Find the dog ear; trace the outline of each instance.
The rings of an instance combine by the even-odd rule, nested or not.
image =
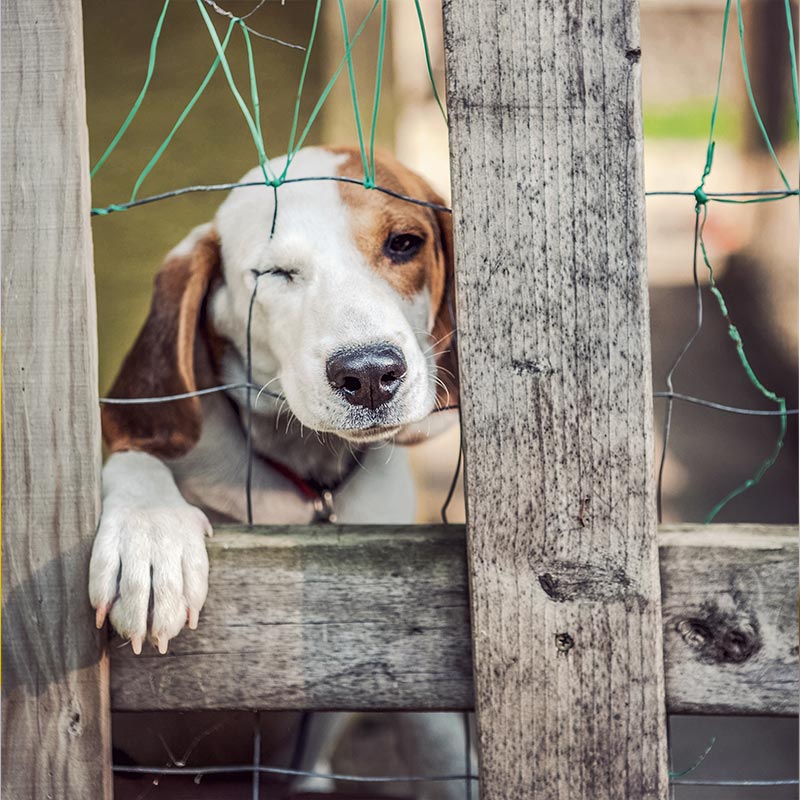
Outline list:
[[[213,381],[205,341],[198,334],[209,288],[220,272],[220,247],[217,235],[209,225],[195,231],[169,255],[156,276],[149,314],[133,346],[127,355],[109,394],[110,398],[133,398],[160,397],[191,392],[208,386]],[[144,404],[104,404],[101,415],[104,438],[112,452],[138,449],[163,458],[175,458],[188,452],[199,439],[201,427],[201,409],[199,397],[193,397],[167,402]]]
[[[459,402],[459,374],[458,369],[454,258],[452,226],[452,216],[450,212],[434,211],[438,224],[444,269],[444,281],[432,331],[432,337],[435,344],[434,351],[437,355],[437,376],[440,382],[437,393],[437,404],[439,408],[457,406]],[[438,205],[444,205],[444,201],[437,196],[433,201]]]

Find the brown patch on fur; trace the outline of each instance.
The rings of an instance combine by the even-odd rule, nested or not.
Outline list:
[[[109,395],[113,397],[157,397],[190,392],[215,384],[212,362],[217,353],[209,351],[209,339],[216,340],[216,336],[197,335],[199,329],[206,333],[204,318],[205,300],[212,282],[220,279],[220,247],[217,233],[212,233],[197,242],[189,255],[173,257],[166,261],[156,276],[149,314],[133,346],[127,355]],[[104,405],[101,416],[104,437],[111,451],[141,450],[163,458],[175,458],[188,452],[199,439],[201,427],[201,405],[198,396],[164,403],[125,405]],[[221,345],[218,341],[212,349],[216,351]]]
[[[438,378],[444,383],[444,387],[440,386],[437,392],[437,401],[440,407],[459,405],[459,378],[456,333],[457,329],[455,291],[454,255],[452,227],[452,214],[445,212],[435,212],[440,227],[442,252],[441,258],[444,263],[438,305],[434,305],[436,312],[432,333],[437,359]]]
[[[432,336],[436,345],[438,376],[446,388],[439,386],[437,400],[441,406],[458,404],[458,377],[455,335],[454,269],[451,214],[406,202],[377,191],[368,190],[354,184],[338,183],[338,189],[343,201],[350,209],[351,229],[356,244],[368,263],[402,296],[410,298],[427,286],[435,314]],[[425,180],[389,155],[379,151],[375,155],[375,184],[408,197],[440,205],[446,204]],[[403,264],[396,264],[383,254],[383,246],[390,234],[406,232],[422,236],[425,241],[417,256]],[[327,148],[330,152],[349,156],[339,169],[340,176],[362,180],[364,175],[360,152],[352,147]]]

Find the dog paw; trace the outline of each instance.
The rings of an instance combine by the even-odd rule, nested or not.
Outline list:
[[[208,587],[208,561],[204,539],[212,533],[211,525],[203,512],[180,499],[165,504],[155,504],[150,507],[135,504],[128,506],[111,503],[104,506],[90,561],[89,596],[96,613],[96,627],[101,628],[107,617],[120,635],[130,640],[134,653],[140,654],[145,637],[162,653],[166,653],[169,641],[179,633],[187,622],[190,628],[196,628]]]

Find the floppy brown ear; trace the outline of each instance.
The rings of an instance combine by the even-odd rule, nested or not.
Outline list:
[[[457,338],[455,292],[454,257],[451,212],[434,211],[439,227],[444,264],[444,281],[441,297],[436,314],[432,334],[437,356],[437,376],[441,382],[437,392],[437,403],[440,408],[457,406],[459,402],[459,380],[457,350]],[[444,206],[443,200],[437,196],[433,202]]]
[[[149,314],[132,348],[127,355],[109,394],[110,398],[131,398],[160,397],[191,392],[209,385],[212,380],[205,343],[198,335],[205,299],[212,281],[220,274],[220,250],[218,237],[213,230],[203,235],[187,253],[170,255],[156,276]],[[101,415],[104,438],[111,451],[140,450],[164,458],[175,458],[188,452],[199,439],[201,427],[201,409],[199,397],[194,397],[168,402],[144,404],[105,404]]]

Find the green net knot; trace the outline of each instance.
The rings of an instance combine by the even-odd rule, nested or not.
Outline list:
[[[123,211],[127,209],[127,205],[117,204],[112,204],[108,206],[100,208],[91,208],[91,216],[106,216],[114,212]]]
[[[705,205],[709,199],[707,194],[706,194],[702,185],[699,185],[694,191],[694,195],[696,202],[696,206],[699,207]]]
[[[366,176],[363,183],[364,188],[369,189],[374,189],[376,186],[375,179],[370,176]]]

